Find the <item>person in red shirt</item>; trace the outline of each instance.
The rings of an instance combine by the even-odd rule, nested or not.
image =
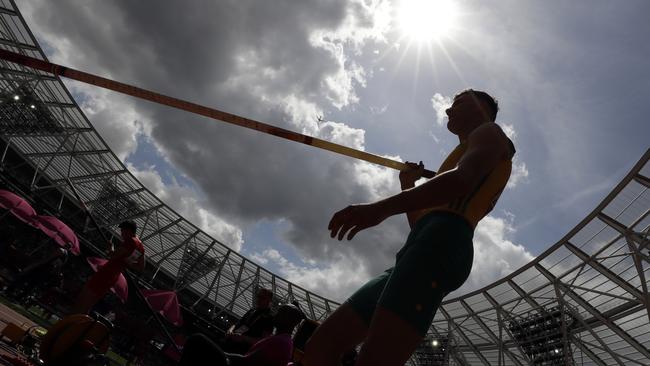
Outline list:
[[[86,283],[78,297],[72,312],[74,314],[82,313],[87,314],[98,301],[102,299],[115,283],[122,272],[128,268],[139,271],[143,271],[145,264],[145,251],[142,243],[136,235],[137,227],[136,223],[132,221],[124,221],[118,226],[121,230],[122,244],[117,250],[109,252],[109,261],[97,271]]]

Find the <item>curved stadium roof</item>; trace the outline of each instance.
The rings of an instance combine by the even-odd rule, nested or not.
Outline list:
[[[541,364],[614,365],[650,365],[650,305],[647,281],[650,244],[650,149],[597,208],[563,238],[530,263],[508,276],[480,290],[444,302],[436,316],[426,341],[410,362],[414,364],[524,365]],[[276,276],[230,249],[195,226],[163,203],[135,178],[109,148],[81,111],[59,78],[0,60],[0,126],[2,175],[10,175],[27,186],[34,197],[40,197],[63,213],[67,202],[76,202],[66,179],[70,179],[103,227],[117,233],[116,224],[125,219],[135,220],[154,267],[148,279],[153,284],[164,283],[180,293],[192,293],[191,303],[184,304],[206,315],[208,310],[223,309],[239,317],[251,306],[257,286],[271,287],[280,300],[298,300],[311,318],[322,319],[339,305]],[[41,59],[45,56],[12,0],[0,0],[0,47]],[[13,153],[30,166],[8,161]],[[85,229],[86,244],[91,246],[92,231]],[[76,221],[73,214],[67,220]]]

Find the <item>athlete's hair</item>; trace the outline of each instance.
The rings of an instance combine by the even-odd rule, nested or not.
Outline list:
[[[119,224],[118,228],[124,228],[129,230],[133,233],[135,234],[137,231],[137,224],[133,221],[132,221],[128,220],[130,221],[125,221]]]
[[[273,293],[272,290],[265,288],[261,287],[263,288],[259,288],[256,295],[259,297],[271,298],[273,297]]]
[[[488,116],[491,121],[496,121],[496,116],[499,110],[498,101],[486,92],[477,90],[470,89],[466,89],[457,94],[454,98],[454,100],[459,97],[463,95],[470,94],[474,96],[478,100],[483,102],[489,107]]]

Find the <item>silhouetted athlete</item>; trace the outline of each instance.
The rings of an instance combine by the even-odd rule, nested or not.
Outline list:
[[[377,202],[349,206],[333,215],[328,227],[332,237],[352,239],[359,231],[377,225],[390,216],[406,212],[411,231],[404,246],[397,254],[395,265],[364,285],[327,318],[308,341],[305,356],[301,363],[305,366],[326,366],[340,365],[342,353],[363,342],[356,366],[377,366],[404,365],[425,335],[443,298],[465,282],[470,273],[473,257],[473,232],[479,221],[492,210],[509,179],[515,147],[495,121],[499,105],[488,93],[468,89],[455,96],[451,107],[446,110],[449,131],[458,136],[460,143],[446,158],[435,177],[415,188],[415,182],[421,177],[424,167],[409,162],[411,169],[399,174],[403,192]]]
[[[137,224],[131,220],[120,223],[122,243],[116,250],[109,253],[109,259],[86,283],[75,303],[72,310],[72,314],[87,314],[98,301],[101,300],[116,282],[119,276],[125,269],[130,268],[139,271],[143,271],[145,264],[145,253],[143,245],[139,238],[136,236]]]

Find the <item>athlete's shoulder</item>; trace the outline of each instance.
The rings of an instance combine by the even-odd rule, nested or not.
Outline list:
[[[144,246],[140,238],[136,236],[134,236],[133,239],[135,245],[138,250],[144,252]]]
[[[506,158],[512,159],[516,151],[512,141],[497,123],[489,122],[491,123],[485,123],[476,128],[469,136],[469,141],[470,145],[475,145],[487,147],[493,150],[503,153]]]

